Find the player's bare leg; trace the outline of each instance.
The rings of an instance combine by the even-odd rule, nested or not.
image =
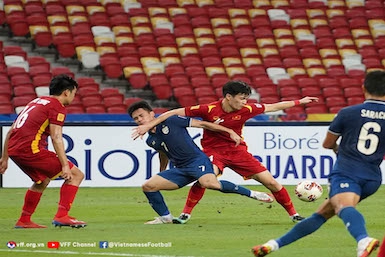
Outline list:
[[[302,221],[305,217],[300,216],[297,212],[285,187],[284,187],[274,179],[274,178],[268,170],[267,170],[260,173],[253,175],[251,178],[261,183],[272,192],[273,195],[276,200],[286,211],[289,215],[293,222],[298,222]]]

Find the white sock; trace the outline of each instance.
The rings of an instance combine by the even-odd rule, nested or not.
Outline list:
[[[162,216],[161,215],[162,220],[169,221],[173,219],[173,216],[171,214],[170,212],[170,214]]]
[[[270,240],[265,244],[271,246],[273,252],[274,251],[275,251],[279,249],[279,247],[278,243],[274,240]]]

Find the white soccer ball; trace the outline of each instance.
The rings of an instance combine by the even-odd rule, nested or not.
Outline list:
[[[295,193],[300,200],[307,202],[311,202],[315,201],[321,197],[323,193],[323,189],[321,185],[314,181],[308,181],[310,180],[306,181],[303,181],[298,184],[295,189]]]

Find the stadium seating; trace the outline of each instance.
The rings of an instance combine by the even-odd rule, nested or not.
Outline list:
[[[279,100],[307,95],[317,95],[327,98],[334,96],[346,97],[342,103],[349,104],[356,101],[347,98],[361,97],[356,85],[361,85],[366,71],[376,69],[384,69],[385,60],[385,22],[382,1],[276,1],[272,0],[260,1],[235,0],[231,1],[206,1],[202,0],[180,1],[175,0],[155,1],[136,0],[119,3],[87,1],[60,4],[54,3],[31,6],[23,2],[7,2],[4,7],[4,19],[14,36],[28,36],[39,46],[48,47],[53,45],[61,58],[78,58],[80,64],[87,68],[101,68],[106,78],[126,79],[134,90],[151,89],[160,100],[176,98],[180,105],[189,103],[200,102],[198,95],[177,96],[180,87],[211,88],[212,95],[221,96],[219,88],[230,79],[241,79],[250,83],[252,87],[261,88],[270,85],[278,86],[277,94],[266,100]],[[26,54],[14,47],[7,47],[2,50],[10,66],[24,68],[35,86],[39,77],[57,74],[58,70],[50,68],[48,62],[41,64],[44,68],[32,67],[33,61],[28,64]],[[272,74],[267,71],[281,69],[282,73]],[[154,75],[162,75],[163,79],[158,82]],[[12,59],[12,56],[19,56],[24,59]],[[71,72],[60,70],[72,76]]]

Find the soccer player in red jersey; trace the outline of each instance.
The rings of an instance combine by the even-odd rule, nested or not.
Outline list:
[[[24,200],[21,216],[17,222],[14,228],[46,228],[46,226],[37,224],[31,221],[31,216],[34,212],[44,191],[51,180],[61,177],[65,180],[60,191],[60,197],[58,209],[52,223],[56,226],[85,227],[86,223],[68,215],[70,209],[76,195],[78,188],[85,175],[72,163],[66,157],[62,135],[62,129],[66,115],[65,105],[69,105],[74,100],[78,85],[76,81],[66,75],[59,75],[52,79],[49,86],[50,96],[44,96],[35,99],[26,105],[24,109],[18,116],[6,136],[0,161],[0,174],[4,174],[8,166],[8,159],[11,158],[25,174],[29,176],[34,183],[27,191]],[[48,143],[47,139],[50,135],[55,152],[47,150]]]
[[[292,107],[296,105],[306,104],[319,100],[315,97],[305,97],[299,100],[291,101],[285,101],[272,104],[246,104],[251,93],[251,89],[249,85],[241,81],[230,81],[223,86],[223,99],[212,103],[171,110],[159,116],[164,118],[157,120],[160,122],[170,116],[177,115],[195,117],[199,117],[206,121],[213,122],[232,129],[241,136],[243,126],[247,120],[257,115],[264,113],[277,111]],[[253,179],[261,183],[271,191],[276,200],[287,212],[293,221],[297,222],[305,219],[298,214],[285,187],[278,183],[264,165],[254,158],[254,156],[248,152],[246,143],[243,141],[240,145],[235,148],[230,138],[224,133],[213,132],[205,129],[201,143],[204,152],[212,161],[216,174],[220,174],[225,167],[229,167],[237,173],[247,179]],[[184,224],[190,219],[192,210],[203,196],[205,189],[200,186],[199,183],[195,183],[190,189],[183,212],[179,217],[174,220],[174,223]],[[143,136],[150,128],[143,126],[139,126],[135,133]]]

